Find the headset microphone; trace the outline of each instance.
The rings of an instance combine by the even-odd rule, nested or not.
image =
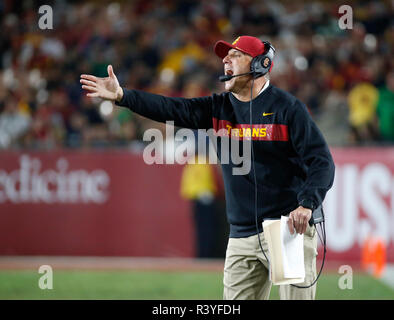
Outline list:
[[[219,81],[224,82],[228,81],[235,77],[242,76],[246,75],[251,74],[254,72],[252,71],[249,72],[235,75],[225,75],[219,76]]]

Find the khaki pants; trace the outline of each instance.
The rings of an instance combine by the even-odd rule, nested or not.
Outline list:
[[[258,300],[269,299],[272,282],[271,284],[268,273],[269,267],[267,261],[260,249],[258,236],[254,235],[246,238],[230,238],[227,247],[224,271],[224,277],[223,281],[224,287],[223,299],[228,300],[232,300],[236,299],[243,300]],[[296,285],[309,285],[316,279],[317,236],[315,227],[308,224],[304,239],[305,282]],[[297,288],[290,285],[283,285],[279,286],[279,294],[281,300],[315,300],[316,284],[308,289]],[[260,240],[265,253],[270,260],[267,244],[263,232],[260,235]]]

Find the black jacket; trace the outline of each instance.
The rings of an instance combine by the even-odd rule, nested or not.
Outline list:
[[[333,183],[334,175],[334,164],[327,145],[321,133],[311,118],[304,104],[296,98],[280,89],[271,85],[252,101],[253,126],[250,130],[250,103],[240,101],[230,92],[205,97],[189,99],[181,98],[171,98],[135,90],[124,90],[124,96],[118,105],[127,107],[145,117],[162,122],[173,120],[176,126],[197,129],[225,129],[232,138],[241,140],[252,135],[258,196],[257,201],[258,228],[261,233],[261,222],[266,218],[272,218],[287,214],[304,202],[312,203],[314,207],[319,206]],[[230,224],[230,237],[246,237],[257,233],[255,218],[255,184],[252,170],[247,175],[233,175],[233,164],[230,160],[230,164],[222,164],[222,168],[225,188],[227,220]],[[223,156],[218,152],[219,159]]]

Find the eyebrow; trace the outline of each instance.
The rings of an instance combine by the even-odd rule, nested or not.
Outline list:
[[[241,51],[236,49],[231,49],[228,51],[228,55],[229,53],[230,55],[238,53],[239,54],[245,54]]]

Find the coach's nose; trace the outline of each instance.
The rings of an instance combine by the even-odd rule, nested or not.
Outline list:
[[[230,63],[231,62],[228,53],[223,59],[223,61],[222,59],[223,64]]]

